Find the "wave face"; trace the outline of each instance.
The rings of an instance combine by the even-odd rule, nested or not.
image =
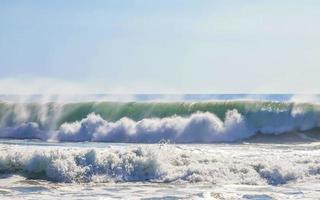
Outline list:
[[[213,102],[108,102],[59,103],[16,103],[0,102],[0,138],[33,139],[64,141],[85,141],[155,143],[164,140],[169,140],[176,143],[209,142],[227,142],[240,140],[252,137],[258,133],[278,135],[284,133],[299,131],[306,131],[319,128],[320,122],[320,108],[319,104],[263,101],[217,101]]]

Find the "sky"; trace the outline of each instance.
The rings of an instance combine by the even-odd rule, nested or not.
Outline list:
[[[50,1],[36,0],[0,0],[0,93],[133,93],[320,93],[320,55],[320,1],[314,0],[179,0],[54,0]]]

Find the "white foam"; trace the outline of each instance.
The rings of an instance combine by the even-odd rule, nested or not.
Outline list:
[[[288,148],[267,147],[250,145],[239,145],[221,146],[217,145],[199,146],[154,145],[130,146],[123,148],[108,148],[100,149],[92,148],[42,147],[1,145],[0,154],[0,169],[1,173],[21,174],[30,178],[38,178],[58,182],[74,182],[78,183],[89,182],[122,182],[135,181],[187,183],[193,183],[198,182],[220,184],[273,185],[280,185],[298,181],[307,181],[311,179],[316,179],[320,175],[320,171],[318,166],[320,162],[319,157],[320,153],[319,149],[308,150],[304,148],[288,151]]]
[[[226,113],[225,121],[221,121],[218,117],[213,114],[208,112],[202,113],[195,113],[188,117],[184,117],[176,116],[164,118],[156,118],[144,119],[137,122],[127,118],[123,118],[115,122],[109,122],[102,119],[99,115],[93,114],[88,115],[88,117],[80,121],[62,124],[60,128],[52,138],[59,141],[98,141],[121,142],[157,142],[163,139],[170,140],[176,142],[205,142],[228,141],[232,141],[250,136],[255,133],[246,128],[245,122],[242,116],[235,110],[231,110]]]

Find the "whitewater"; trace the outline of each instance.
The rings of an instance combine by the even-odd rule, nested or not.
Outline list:
[[[111,199],[115,198],[126,199],[317,199],[320,195],[320,145],[319,141],[320,115],[320,104],[313,98],[290,95],[204,95],[165,96],[162,100],[160,95],[139,95],[134,98],[107,96],[99,96],[74,97],[61,99],[56,98],[42,99],[37,96],[32,96],[27,99],[15,96],[0,96],[0,199],[7,199]]]

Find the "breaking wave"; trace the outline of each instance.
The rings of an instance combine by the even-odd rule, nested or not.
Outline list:
[[[0,103],[0,138],[35,139],[61,141],[83,141],[116,142],[155,143],[163,140],[167,140],[177,143],[187,143],[230,142],[249,138],[258,134],[266,134],[277,135],[290,132],[311,130],[319,128],[320,122],[320,108],[317,104],[305,103],[268,102],[258,101],[219,101],[215,102],[203,102],[193,103],[189,102],[165,103],[139,103],[135,102],[127,103],[104,102],[70,103],[43,103]]]

